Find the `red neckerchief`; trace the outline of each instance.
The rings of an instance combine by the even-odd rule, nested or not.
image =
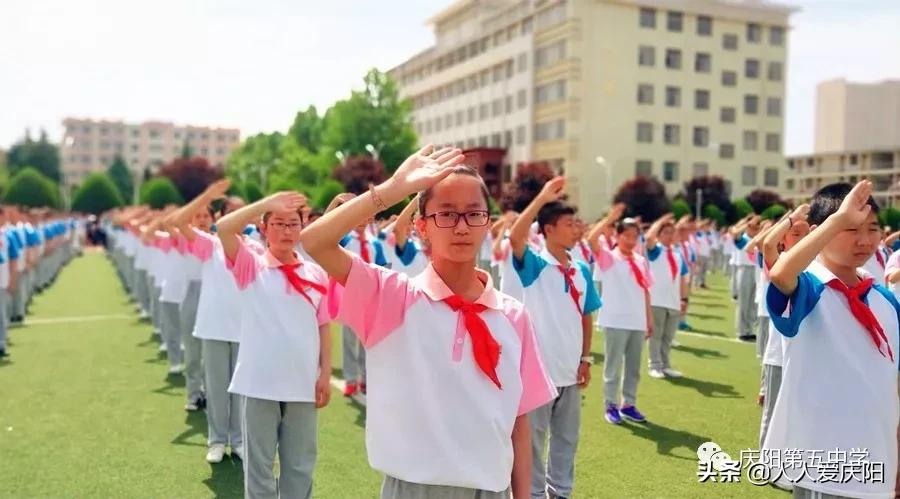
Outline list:
[[[360,256],[365,263],[371,263],[371,260],[369,252],[368,243],[365,230],[363,230],[358,232],[358,240],[360,248]]]
[[[300,294],[312,305],[313,303],[309,295],[305,292],[304,287],[308,286],[322,294],[326,294],[326,287],[314,282],[303,279],[299,275],[295,270],[301,266],[301,263],[295,263],[293,264],[284,264],[276,268],[283,273],[291,287]]]
[[[845,283],[836,278],[830,280],[827,284],[828,287],[841,293],[847,298],[851,313],[866,330],[881,355],[890,359],[893,363],[894,358],[893,353],[887,338],[880,324],[869,306],[864,303],[861,297],[869,291],[875,281],[870,277],[863,280],[853,288],[848,287]]]
[[[590,251],[587,247],[583,241],[578,241],[578,245],[582,253],[582,254],[584,261],[590,263],[590,260],[591,256]]]
[[[483,319],[478,315],[488,307],[481,304],[468,302],[458,295],[454,295],[443,300],[451,309],[462,313],[465,327],[471,339],[473,355],[476,363],[482,371],[498,388],[503,389],[495,370],[499,362],[500,346],[494,338]]]
[[[624,258],[625,258],[638,285],[640,287],[645,290],[649,290],[649,284],[643,274],[638,267],[635,261],[633,254],[626,255],[622,253]]]
[[[881,248],[877,248],[875,254],[877,260],[882,269],[886,268],[885,267],[885,261],[884,256],[882,253]]]
[[[674,253],[671,247],[667,247],[666,249],[669,266],[672,279],[675,280],[678,274],[678,269],[675,257],[674,258]]]
[[[562,265],[557,265],[557,267],[560,271],[563,274],[568,291],[574,302],[577,310],[581,313],[580,300],[581,294],[575,286],[574,277],[576,270],[574,266],[566,267]]]

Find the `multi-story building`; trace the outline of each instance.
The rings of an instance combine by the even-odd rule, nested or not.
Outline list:
[[[215,128],[195,126],[177,126],[169,122],[146,121],[137,125],[118,121],[66,118],[63,122],[65,130],[60,153],[62,170],[68,184],[78,184],[91,172],[106,170],[117,155],[122,157],[136,175],[148,168],[153,169],[179,156],[186,144],[193,154],[207,158],[212,165],[223,164],[231,151],[240,144],[240,133],[238,129]]]
[[[873,197],[880,203],[894,206],[900,201],[900,111],[900,79],[869,84],[853,83],[840,79],[823,82],[817,86],[815,128],[815,151],[811,154],[789,157],[785,188],[788,197],[796,201],[807,200],[821,187],[834,182],[856,182],[866,177],[873,182]]]
[[[673,195],[693,176],[715,173],[727,178],[736,197],[760,187],[779,190],[784,162],[782,148],[788,21],[792,8],[756,0],[567,0],[563,1],[459,0],[431,19],[437,43],[390,71],[400,84],[401,94],[413,100],[415,125],[421,141],[506,149],[505,181],[518,163],[544,160],[569,178],[568,192],[587,217],[598,216],[609,204],[616,187],[636,174],[656,176]]]

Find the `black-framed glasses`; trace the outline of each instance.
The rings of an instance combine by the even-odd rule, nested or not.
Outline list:
[[[461,213],[459,212],[441,211],[426,215],[424,218],[432,218],[436,226],[440,228],[455,228],[458,224],[461,218],[465,218],[466,224],[470,227],[481,227],[487,225],[490,220],[489,212],[485,210],[478,210]]]
[[[289,223],[273,222],[268,224],[271,227],[282,231],[287,230],[291,231],[298,230],[302,227],[302,223]]]

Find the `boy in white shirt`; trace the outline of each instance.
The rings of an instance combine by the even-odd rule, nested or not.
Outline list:
[[[785,456],[787,450],[800,450],[799,459],[768,461],[775,483],[793,482],[795,498],[829,496],[891,499],[897,492],[900,403],[898,399],[898,376],[900,349],[900,305],[890,291],[858,270],[878,247],[880,236],[876,202],[870,197],[872,182],[864,180],[853,186],[843,183],[824,186],[813,197],[808,218],[812,231],[791,249],[780,256],[770,272],[771,284],[766,296],[772,322],[785,339],[783,379],[761,455]],[[808,464],[825,459],[818,452],[851,453],[865,448],[865,455],[856,457],[878,474],[868,478],[853,474],[846,480],[829,480],[822,470]]]
[[[731,233],[735,238],[735,246],[736,250],[734,254],[735,274],[735,293],[737,301],[737,305],[735,313],[736,331],[738,338],[743,341],[756,341],[755,331],[757,326],[757,310],[755,304],[756,274],[756,258],[755,249],[747,249],[749,243],[760,231],[760,220],[758,216],[754,216],[746,221],[738,224],[731,229]]]
[[[571,257],[570,252],[580,239],[581,230],[577,227],[574,208],[558,200],[563,194],[565,177],[556,177],[548,182],[511,227],[510,236],[514,267],[524,290],[524,305],[530,311],[540,352],[558,393],[557,398],[529,413],[532,442],[533,465],[531,497],[542,498],[549,492],[552,497],[570,497],[574,486],[575,456],[580,431],[581,393],[589,384],[591,364],[592,313],[600,308],[601,301],[593,284],[589,265]],[[547,246],[538,253],[528,246],[529,229],[535,217]],[[546,466],[544,459],[548,438],[550,451]]]

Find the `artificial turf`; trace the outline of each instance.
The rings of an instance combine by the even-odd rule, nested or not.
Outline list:
[[[227,458],[219,465],[205,463],[206,422],[202,413],[185,413],[182,376],[166,376],[166,363],[147,324],[139,322],[107,259],[95,251],[73,261],[50,289],[35,298],[26,326],[10,329],[9,357],[0,361],[0,497],[239,497],[243,494],[241,462]],[[755,403],[760,370],[753,346],[733,341],[733,306],[727,292],[727,281],[720,275],[712,277],[710,290],[698,290],[692,297],[689,320],[695,333],[679,335],[672,364],[687,375],[681,380],[651,380],[644,369],[638,393],[638,405],[650,422],[612,427],[603,420],[602,379],[603,333],[595,334],[594,349],[597,359],[592,384],[584,393],[581,435],[577,457],[575,497],[770,497],[787,496],[772,489],[732,483],[698,483],[696,450],[699,444],[712,439],[736,459],[742,449],[757,448],[760,409]],[[319,452],[313,496],[327,498],[378,498],[381,477],[368,467],[364,443],[364,409],[333,392],[332,403],[319,414]],[[340,336],[335,327],[335,366],[339,374]]]

